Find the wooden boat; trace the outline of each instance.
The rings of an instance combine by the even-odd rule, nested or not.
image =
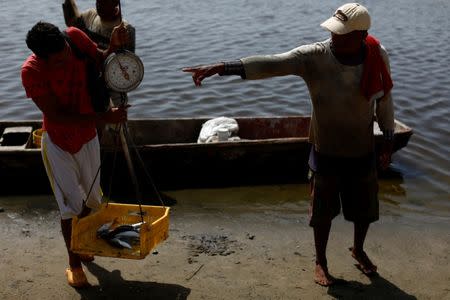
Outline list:
[[[301,116],[289,116],[287,117],[236,117],[239,127],[238,135],[242,140],[202,144],[196,143],[203,123],[209,118],[138,119],[128,121],[129,135],[134,143],[129,145],[142,192],[147,193],[153,189],[147,174],[148,172],[159,190],[244,185],[289,183],[304,181],[308,170],[307,162],[311,144],[307,143],[310,118]],[[0,122],[0,178],[3,192],[41,193],[50,191],[42,161],[40,151],[33,143],[32,132],[41,127],[41,121]],[[102,153],[102,175],[101,180],[105,193],[112,181],[112,195],[119,195],[133,191],[127,165],[120,147],[116,147],[113,127],[103,133],[101,141]],[[406,146],[412,134],[412,129],[396,120],[394,152]],[[382,141],[381,132],[374,132],[377,145]],[[116,162],[113,168],[115,149],[118,149]],[[143,163],[139,161],[134,149],[138,150],[139,155]]]

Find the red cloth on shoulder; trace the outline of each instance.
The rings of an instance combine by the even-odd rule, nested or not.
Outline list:
[[[70,38],[71,40],[78,48],[82,53],[86,53],[89,57],[95,58],[97,54],[97,44],[90,39],[84,32],[79,29],[75,27],[68,27],[65,31]]]
[[[85,61],[78,58],[71,52],[70,52],[64,65],[56,69],[50,69],[46,60],[39,57],[34,54],[30,55],[23,65],[21,73],[22,77],[22,82],[28,98],[43,98],[56,96],[59,110],[77,114],[89,114],[94,112],[92,107],[91,100],[87,86],[86,65]],[[52,142],[65,151],[74,154],[78,152],[82,146],[96,136],[96,126],[95,122],[88,122],[66,123],[56,122],[46,117],[44,112],[43,119],[43,127],[47,132]],[[95,43],[91,41],[85,33],[78,29],[70,26],[66,31],[72,41],[80,50],[93,57],[96,55],[97,47]]]
[[[364,64],[360,87],[363,94],[369,101],[375,93],[383,90],[385,95],[392,89],[393,85],[392,80],[385,63],[380,52],[380,43],[374,36],[368,35],[366,39],[366,56]]]

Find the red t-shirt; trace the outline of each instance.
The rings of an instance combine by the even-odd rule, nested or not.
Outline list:
[[[71,51],[67,61],[61,68],[49,70],[46,60],[38,57],[34,54],[30,55],[22,66],[22,82],[28,98],[36,98],[51,95],[55,95],[63,111],[82,114],[93,112],[91,101],[87,86],[86,69],[85,61],[78,58]],[[43,129],[46,130],[51,140],[62,149],[73,154],[78,152],[82,146],[96,136],[96,122],[70,123],[65,124],[53,121],[47,118],[44,113],[43,118]],[[94,58],[97,50],[97,45],[92,41],[88,37],[85,33],[78,29],[70,26],[66,31],[71,40],[78,48],[82,52]]]

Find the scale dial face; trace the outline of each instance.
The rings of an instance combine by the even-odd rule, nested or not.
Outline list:
[[[135,89],[139,85],[143,78],[144,74],[144,67],[142,62],[138,56],[131,52],[126,50],[125,50],[111,54],[105,61],[105,68],[104,75],[106,84],[113,90],[119,92],[128,92]]]

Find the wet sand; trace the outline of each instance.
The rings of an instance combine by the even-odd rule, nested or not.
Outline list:
[[[340,280],[339,284],[329,288],[320,287],[313,282],[314,257],[312,231],[308,226],[307,201],[301,188],[293,186],[216,190],[181,191],[168,193],[179,202],[171,210],[169,238],[143,260],[131,260],[96,257],[95,262],[84,265],[91,288],[80,290],[71,288],[66,282],[64,271],[67,266],[67,257],[60,230],[58,213],[51,196],[43,196],[26,199],[10,199],[0,202],[4,210],[0,215],[0,251],[0,291],[1,299],[336,299],[450,299],[450,225],[449,218],[425,216],[397,211],[383,204],[381,208],[382,218],[370,228],[365,250],[379,267],[379,277],[368,278],[355,268],[354,262],[347,249],[352,243],[352,226],[340,217],[334,222],[328,249],[330,272]]]

